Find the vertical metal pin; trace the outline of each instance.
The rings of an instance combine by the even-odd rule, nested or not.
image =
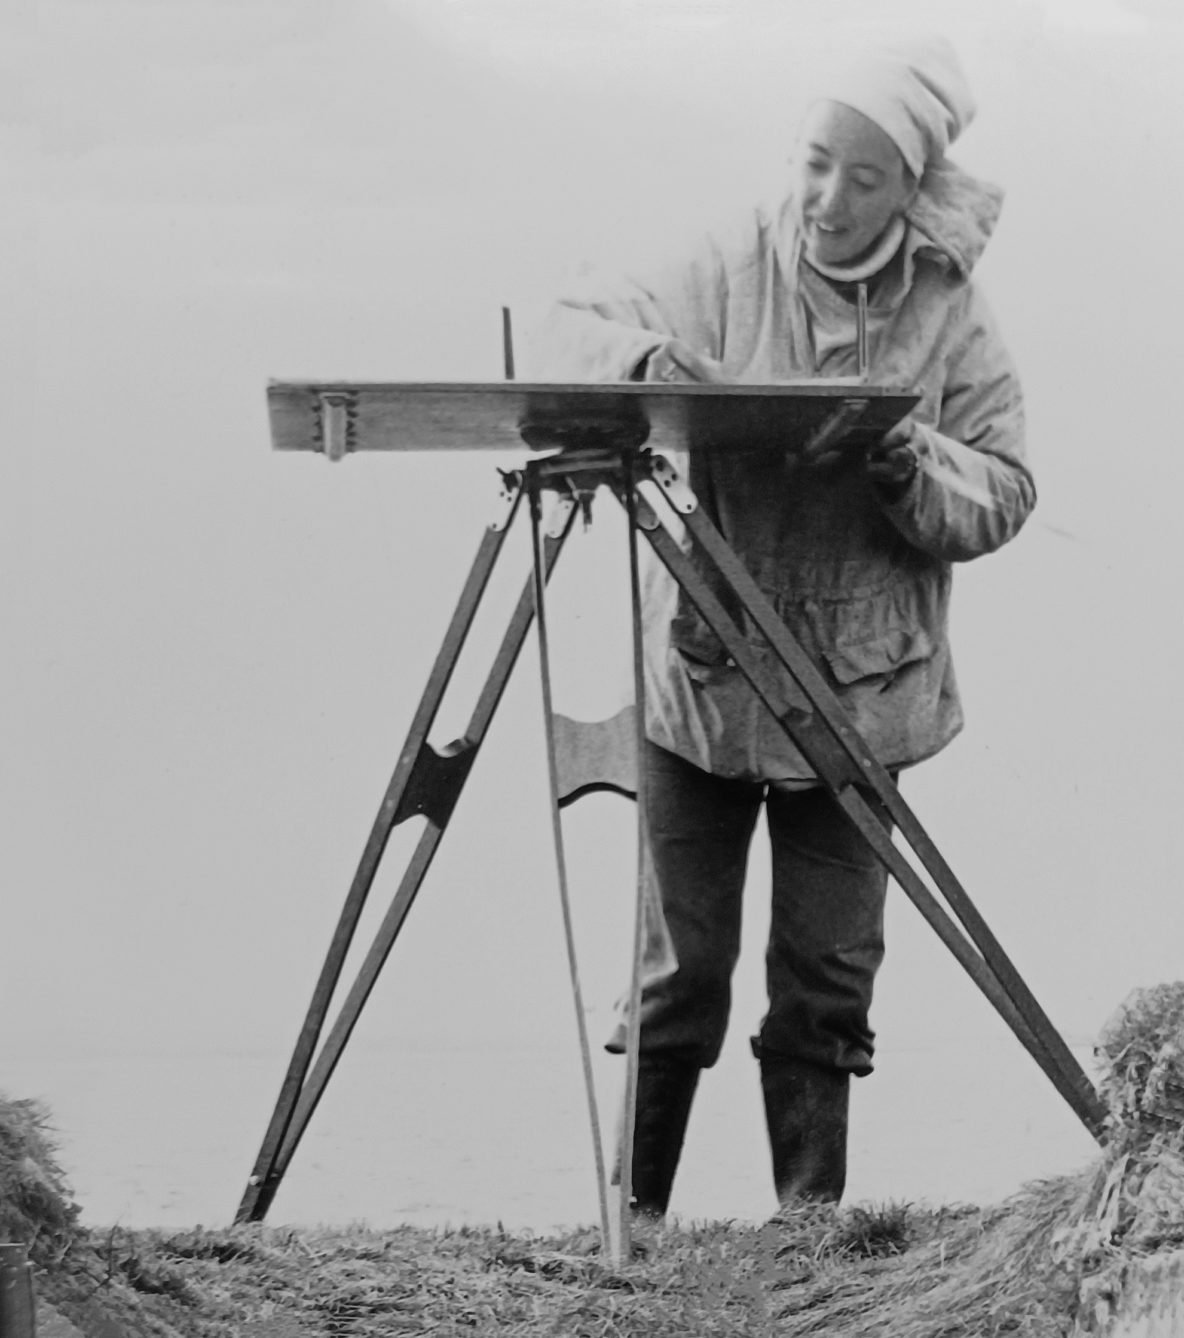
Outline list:
[[[511,313],[508,306],[502,306],[502,325],[505,380],[515,380],[515,375]]]
[[[869,363],[867,317],[867,284],[861,281],[857,286],[857,329],[856,333],[857,355],[857,372],[861,381],[867,381],[869,374]]]

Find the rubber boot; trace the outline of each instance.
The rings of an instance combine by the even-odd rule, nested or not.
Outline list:
[[[665,1216],[684,1140],[691,1107],[701,1071],[700,1066],[679,1053],[658,1052],[639,1056],[637,1097],[632,1164],[632,1212],[639,1217],[659,1222]],[[613,1184],[620,1184],[621,1141],[619,1137]]]
[[[838,1202],[845,1188],[850,1074],[846,1071],[826,1068],[783,1056],[760,1054],[761,1080],[772,1159],[774,1183],[779,1203],[783,1206],[797,1201]]]

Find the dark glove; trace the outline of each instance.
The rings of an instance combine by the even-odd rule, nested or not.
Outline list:
[[[920,455],[917,439],[918,435],[916,424],[909,418],[894,426],[880,441],[869,448],[865,458],[865,470],[882,497],[889,502],[899,501],[908,490],[919,469]]]

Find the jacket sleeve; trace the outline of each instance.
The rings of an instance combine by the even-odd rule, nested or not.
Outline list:
[[[947,362],[936,427],[919,423],[920,468],[903,496],[883,509],[903,536],[919,549],[947,561],[963,561],[994,551],[1017,534],[1036,503],[1036,489],[1027,461],[1022,393],[1017,375],[982,296],[972,285]]]
[[[710,238],[705,238],[684,261],[660,266],[652,276],[608,276],[599,270],[583,274],[545,314],[527,343],[523,374],[530,380],[579,382],[629,380],[644,358],[675,336],[696,352],[717,359],[721,356],[727,283],[719,246]]]

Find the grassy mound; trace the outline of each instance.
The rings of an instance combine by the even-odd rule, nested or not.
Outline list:
[[[1132,994],[1107,1026],[1097,1046],[1112,1135],[1097,1164],[1077,1175],[1036,1183],[996,1208],[918,1208],[902,1205],[800,1208],[760,1227],[713,1222],[644,1234],[632,1260],[618,1267],[603,1258],[592,1229],[542,1237],[492,1229],[294,1230],[255,1226],[183,1233],[76,1231],[75,1210],[48,1153],[43,1114],[29,1103],[7,1103],[6,1130],[23,1120],[23,1152],[14,1160],[11,1132],[0,1139],[0,1185],[23,1184],[25,1233],[46,1260],[38,1290],[84,1330],[138,1338],[299,1338],[366,1338],[404,1334],[500,1334],[520,1338],[645,1335],[649,1338],[798,1335],[834,1338],[1057,1338],[1107,1331],[1134,1260],[1184,1248],[1184,982]]]
[[[27,1245],[31,1259],[42,1265],[51,1265],[66,1252],[76,1235],[79,1211],[57,1160],[48,1110],[38,1101],[9,1099],[0,1093],[0,1240]]]
[[[1100,1163],[1085,1179],[1080,1200],[1069,1220],[1056,1233],[1055,1245],[1064,1257],[1077,1259],[1081,1270],[1080,1303],[1083,1331],[1102,1331],[1119,1306],[1130,1261],[1156,1253],[1184,1249],[1184,981],[1134,991],[1111,1018],[1099,1038],[1100,1090],[1109,1110],[1109,1140]]]
[[[825,1335],[829,1338],[985,1338],[1005,1334],[1067,1338],[1078,1310],[1078,1274],[1049,1257],[1049,1242],[1074,1191],[1062,1183],[987,1213],[975,1207],[929,1210],[898,1205],[803,1209],[761,1227],[713,1222],[656,1232],[640,1241],[633,1261],[616,1267],[602,1257],[594,1230],[542,1236],[487,1229],[295,1230],[257,1226],[166,1234],[140,1231],[95,1235],[74,1258],[73,1272],[45,1279],[41,1292],[86,1332],[98,1310],[135,1338],[298,1338],[383,1338],[398,1334],[490,1335],[523,1338],[643,1335],[647,1338],[771,1338],[775,1335]]]
[[[1109,1107],[1113,1134],[1131,1147],[1143,1147],[1161,1134],[1179,1139],[1184,1129],[1184,981],[1133,991],[1105,1026],[1096,1047],[1102,1066],[1100,1090]]]
[[[211,1338],[252,1335],[376,1338],[406,1333],[531,1335],[644,1335],[648,1338],[810,1332],[832,1307],[817,1305],[845,1279],[860,1293],[876,1275],[875,1268],[901,1261],[913,1236],[942,1236],[954,1222],[973,1237],[977,1212],[924,1214],[893,1206],[885,1209],[811,1210],[760,1228],[718,1222],[652,1234],[638,1243],[634,1260],[618,1268],[602,1258],[595,1230],[540,1236],[482,1228],[451,1230],[291,1230],[253,1226],[219,1231],[118,1233],[105,1241],[96,1238],[86,1277],[75,1275],[65,1290],[59,1276],[48,1299],[83,1324],[79,1304],[102,1291],[106,1312],[136,1336]],[[808,1296],[810,1326],[802,1329],[784,1327]]]

